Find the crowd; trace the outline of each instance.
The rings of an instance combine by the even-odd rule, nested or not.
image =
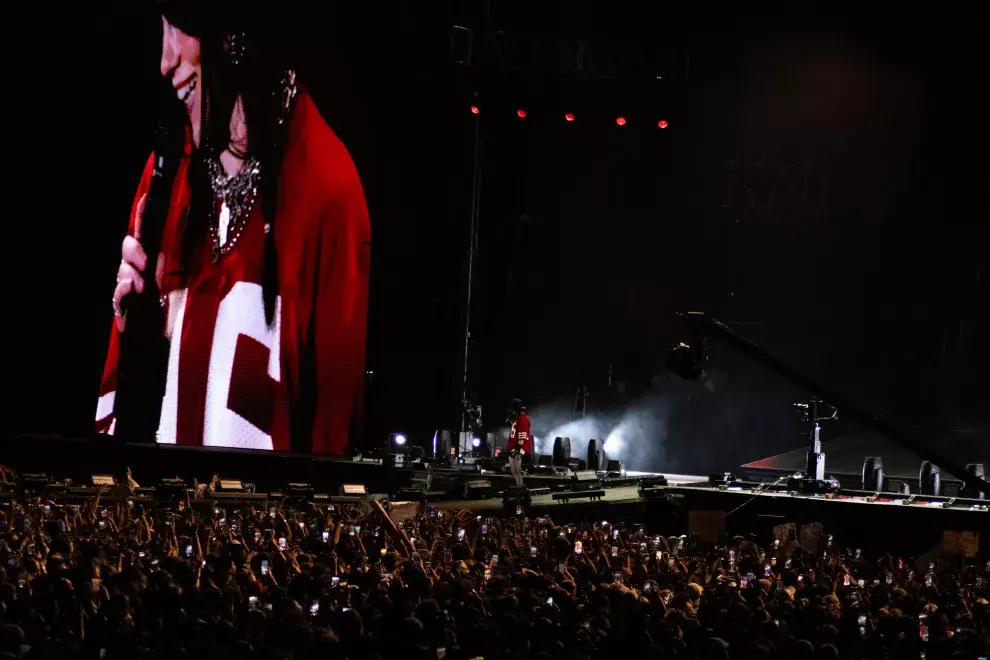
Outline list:
[[[123,496],[105,504],[91,500],[75,507],[37,498],[4,502],[0,519],[0,660],[42,658],[304,660],[312,658],[435,660],[470,658],[666,658],[691,659],[978,658],[988,655],[987,559],[924,564],[891,555],[869,558],[823,534],[820,552],[808,553],[797,540],[735,538],[715,546],[617,521],[571,524],[522,515],[492,518],[425,507],[405,518],[371,500],[356,504],[277,503],[257,508],[223,508],[194,497],[167,507],[145,506]]]

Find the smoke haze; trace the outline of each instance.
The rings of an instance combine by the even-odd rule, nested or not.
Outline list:
[[[563,400],[529,406],[536,454],[552,454],[554,437],[570,437],[573,457],[586,459],[588,442],[591,438],[603,440],[607,458],[620,460],[624,468],[632,470],[704,474],[710,471],[731,470],[746,462],[799,447],[804,443],[798,418],[793,413],[791,404],[801,396],[790,387],[760,381],[751,377],[732,383],[723,370],[713,370],[705,379],[689,383],[667,373],[654,377],[650,389],[621,408],[612,412],[590,412],[584,417],[573,419],[573,400]],[[508,436],[508,429],[501,429],[503,445]]]

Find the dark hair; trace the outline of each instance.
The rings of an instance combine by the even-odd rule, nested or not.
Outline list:
[[[262,173],[259,193],[262,216],[271,230],[266,234],[263,279],[266,321],[270,327],[274,320],[275,303],[278,293],[277,257],[274,238],[275,215],[285,130],[290,122],[279,123],[284,112],[282,89],[285,70],[273,42],[262,30],[263,17],[251,13],[253,3],[237,3],[226,0],[158,0],[159,8],[168,21],[184,32],[200,39],[203,100],[199,149],[193,153],[188,173],[192,197],[183,232],[183,265],[187,264],[194,248],[207,231],[216,211],[207,163],[229,149],[239,158],[255,158],[260,164]],[[238,96],[241,100],[248,129],[248,141],[245,149],[235,149],[231,143],[229,124]],[[226,49],[230,35],[235,35],[243,55],[234,63]]]

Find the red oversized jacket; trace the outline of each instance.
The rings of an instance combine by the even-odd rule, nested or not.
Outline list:
[[[302,449],[322,454],[343,454],[347,450],[350,428],[362,421],[369,265],[371,235],[366,204],[356,168],[346,149],[320,115],[311,98],[300,87],[285,145],[274,226],[279,274],[279,293],[273,325],[266,324],[262,288],[265,235],[259,200],[235,248],[215,264],[210,260],[211,237],[203,235],[184,275],[180,268],[182,252],[181,222],[191,194],[186,176],[187,162],[179,169],[161,243],[166,265],[162,291],[167,297],[165,333],[170,340],[167,379],[157,440],[164,443],[281,450]],[[97,431],[113,434],[119,336],[114,325],[100,389],[96,421]],[[138,201],[149,189],[153,163],[150,158],[136,194],[130,225],[132,232]],[[262,171],[263,178],[277,173]]]
[[[530,420],[527,413],[523,411],[516,420],[511,424],[508,446],[509,451],[520,450],[524,451],[527,456],[532,455],[533,447],[530,425]]]

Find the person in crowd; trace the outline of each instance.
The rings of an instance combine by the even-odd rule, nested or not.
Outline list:
[[[806,552],[796,541],[737,537],[717,546],[689,537],[668,537],[634,522],[559,523],[550,517],[487,517],[464,510],[425,507],[416,512],[389,511],[379,504],[273,502],[261,507],[231,506],[190,494],[184,501],[156,505],[138,500],[93,499],[69,503],[34,498],[10,501],[0,508],[0,658],[164,658],[311,659],[336,657],[356,660],[510,658],[782,659],[882,658],[973,659],[987,655],[990,612],[987,558],[918,564],[891,554],[871,558],[831,543],[824,552]]]
[[[361,427],[371,229],[361,183],[349,153],[322,117],[294,70],[284,66],[260,8],[271,3],[244,3],[227,0],[161,0],[161,75],[169,90],[162,116],[176,108],[187,142],[174,182],[159,254],[146,254],[141,229],[156,160],[152,154],[139,184],[122,250],[112,302],[115,319],[96,412],[97,431],[113,434],[121,411],[116,409],[121,336],[127,331],[127,307],[133,296],[160,293],[169,348],[157,441],[166,443],[345,454],[352,431]]]

